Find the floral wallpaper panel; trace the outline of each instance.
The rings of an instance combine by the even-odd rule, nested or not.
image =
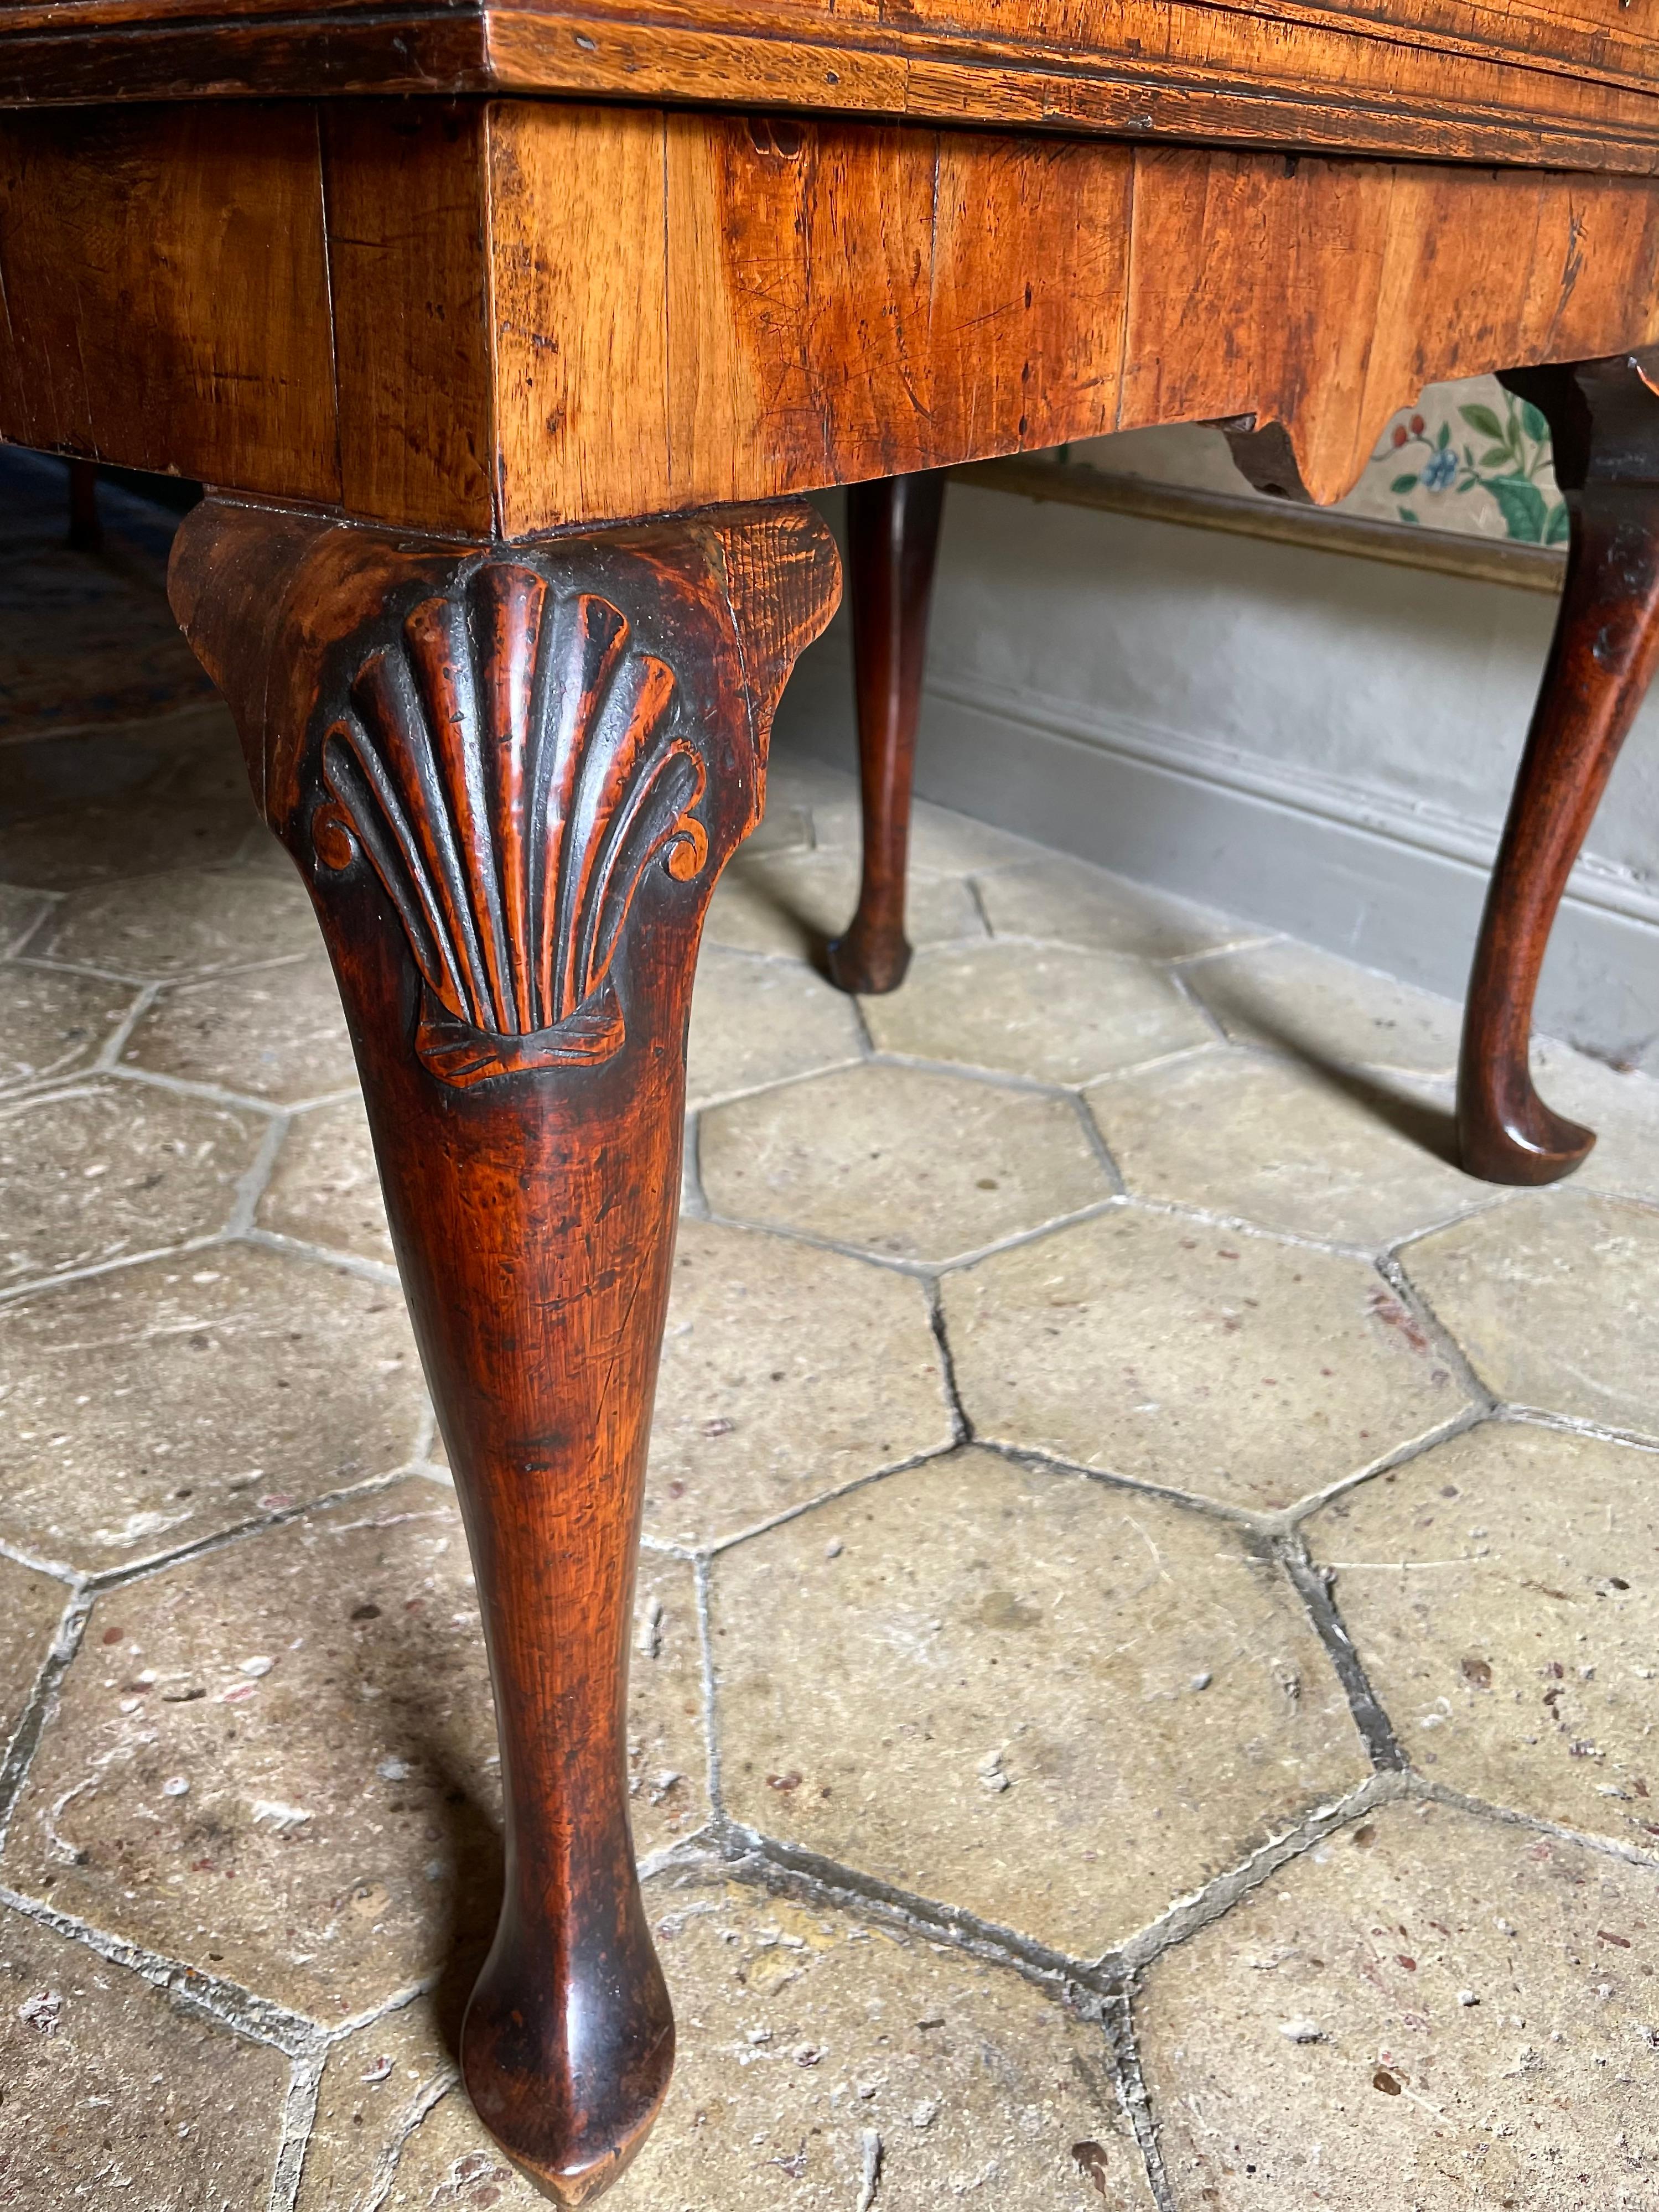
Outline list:
[[[1492,376],[1427,387],[1415,404],[1401,410],[1388,425],[1358,485],[1338,506],[1338,511],[1438,531],[1548,546],[1565,543],[1567,514],[1553,477],[1547,425],[1537,409],[1507,392]],[[1107,471],[1190,489],[1213,489],[1259,497],[1236,469],[1222,432],[1204,426],[1182,426],[1119,434],[1060,448],[1062,458]]]
[[[1395,416],[1353,493],[1340,503],[1340,510],[1432,528],[1547,546],[1565,543],[1568,514],[1555,484],[1547,424],[1537,408],[1508,392],[1492,377],[1428,387],[1417,404]]]

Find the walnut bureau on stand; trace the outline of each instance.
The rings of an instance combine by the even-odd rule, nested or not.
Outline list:
[[[1640,355],[1659,338],[1659,51],[1620,0],[1306,0],[958,1],[573,0],[567,9],[422,0],[10,0],[0,11],[0,435],[33,447],[203,478],[213,489],[179,533],[171,589],[183,629],[235,713],[257,799],[310,886],[347,1006],[404,1278],[470,1529],[494,1672],[507,1818],[507,1902],[465,2024],[461,2062],[477,2112],[521,2171],[558,2203],[594,2197],[642,2141],[669,2080],[674,2027],[635,1880],[623,1778],[627,1632],[644,1459],[678,1200],[687,1009],[700,926],[718,871],[760,813],[769,723],[793,662],[836,604],[837,555],[804,491],[904,477],[855,501],[874,890],[840,959],[848,982],[892,981],[909,714],[939,468],[1140,424],[1226,421],[1260,477],[1327,501],[1354,481],[1389,416],[1431,380],[1502,371],[1549,414],[1574,524],[1567,597],[1481,941],[1463,1077],[1465,1160],[1495,1177],[1545,1179],[1587,1146],[1529,1088],[1527,1018],[1551,913],[1659,641],[1659,411]]]

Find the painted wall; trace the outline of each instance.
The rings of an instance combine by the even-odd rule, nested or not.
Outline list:
[[[1462,993],[1489,864],[1553,621],[1553,601],[1531,592],[1205,531],[1044,503],[957,483],[950,491],[933,627],[919,769],[921,793],[1170,889],[1207,900],[1439,990]],[[1659,1066],[1659,708],[1648,707],[1631,738],[1562,913],[1540,995],[1540,1026],[1610,1058]],[[844,616],[809,656],[787,698],[778,739],[851,764],[850,658]],[[1197,442],[1186,480],[1237,485],[1216,433],[1154,434]]]

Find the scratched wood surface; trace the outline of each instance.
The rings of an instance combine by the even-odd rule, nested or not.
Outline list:
[[[1659,185],[1638,178],[1310,158],[884,125],[544,102],[346,103],[0,117],[0,434],[40,447],[191,474],[233,489],[276,491],[393,524],[507,536],[770,496],[1025,451],[1134,425],[1226,418],[1279,426],[1304,488],[1327,501],[1353,483],[1391,412],[1434,380],[1616,353],[1659,342]]]
[[[0,13],[0,102],[123,100],[360,92],[507,93],[665,99],[1059,129],[1652,173],[1659,161],[1659,54],[1640,0],[774,0],[763,11],[738,0],[325,0],[307,9],[274,0],[20,0]]]
[[[245,111],[198,106],[159,116],[138,111],[85,121],[49,115],[0,117],[0,434],[21,444],[215,478],[245,488],[326,501],[340,496],[327,270],[316,116],[304,105]]]

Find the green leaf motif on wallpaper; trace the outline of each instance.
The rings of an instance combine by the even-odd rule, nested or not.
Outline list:
[[[1507,534],[1511,539],[1533,544],[1541,543],[1547,522],[1546,501],[1539,489],[1522,477],[1505,476],[1489,478],[1486,486],[1498,503],[1504,518]]]
[[[1461,406],[1458,411],[1464,422],[1480,434],[1494,441],[1504,441],[1506,436],[1505,428],[1492,409],[1483,404],[1472,404]]]
[[[1551,471],[1549,424],[1536,406],[1504,393],[1503,415],[1483,401],[1459,404],[1457,416],[1485,444],[1477,459],[1474,443],[1454,446],[1452,422],[1446,418],[1431,432],[1420,412],[1395,423],[1376,457],[1409,465],[1388,487],[1395,500],[1484,491],[1494,501],[1507,538],[1516,542],[1553,545],[1566,541],[1569,526],[1566,508],[1550,484],[1538,481]],[[1420,526],[1425,520],[1418,505],[1402,505],[1397,509],[1401,521]]]

